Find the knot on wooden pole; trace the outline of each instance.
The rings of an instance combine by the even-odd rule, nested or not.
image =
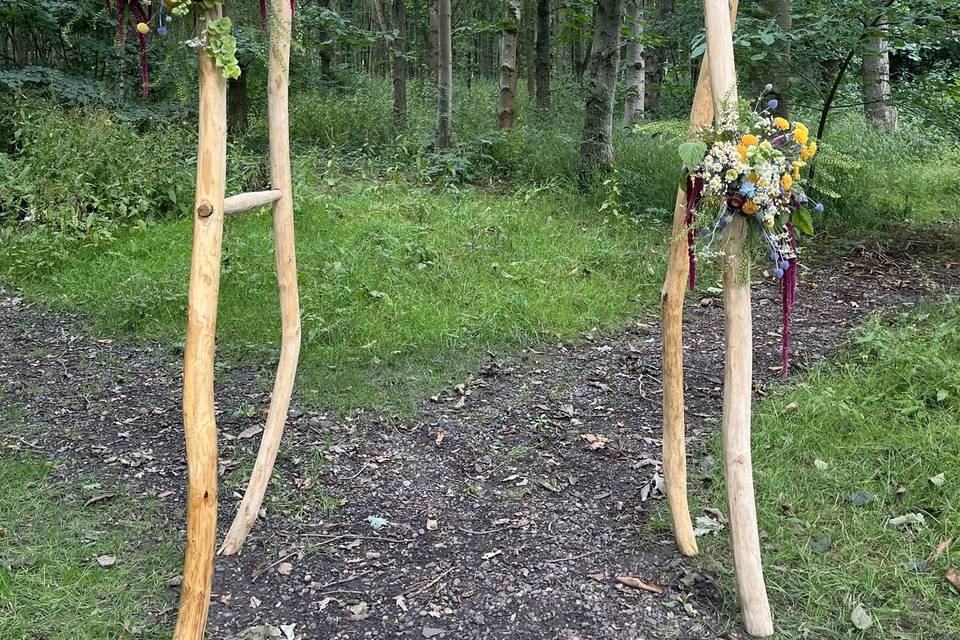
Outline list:
[[[196,211],[198,217],[203,218],[209,218],[214,212],[213,205],[206,201],[203,202],[197,206]]]

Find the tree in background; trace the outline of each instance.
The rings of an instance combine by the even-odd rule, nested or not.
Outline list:
[[[629,127],[640,122],[644,119],[645,76],[644,49],[641,40],[643,33],[643,0],[627,0],[625,10],[626,44],[624,48],[625,79],[626,83],[623,125]]]
[[[516,112],[518,69],[518,33],[520,28],[522,15],[522,0],[507,0],[506,15],[503,21],[500,52],[500,84],[498,119],[498,127],[502,130],[511,130],[515,124]]]
[[[551,46],[550,0],[538,0],[536,18],[536,70],[535,74],[536,84],[536,104],[538,109],[544,111],[549,110],[550,106]]]
[[[898,114],[897,108],[891,104],[890,68],[889,47],[886,37],[886,20],[881,20],[874,31],[867,36],[862,66],[863,81],[864,110],[867,121],[883,127],[892,132],[897,130]]]
[[[452,101],[453,79],[452,30],[451,0],[437,0],[438,33],[438,110],[436,140],[435,145],[436,149],[441,150],[450,148],[452,141]]]
[[[596,6],[595,37],[591,56],[580,153],[580,164],[582,173],[612,165],[614,157],[613,140],[613,111],[620,56],[620,29],[625,0],[597,0]]]
[[[790,70],[792,62],[791,57],[791,39],[783,36],[779,51],[779,55],[768,57],[774,63],[767,65],[768,77],[764,83],[768,82],[773,85],[772,97],[778,100],[777,107],[773,110],[776,116],[789,118],[789,104],[788,95],[791,81]],[[792,27],[792,13],[791,0],[763,0],[762,5],[767,15],[772,17],[783,34],[789,34]]]
[[[399,124],[406,120],[407,112],[406,83],[407,67],[406,21],[405,0],[393,0],[393,21],[396,31],[396,37],[393,43],[394,50],[391,70],[394,90],[394,118]]]
[[[665,79],[665,66],[671,44],[666,32],[667,24],[673,12],[674,6],[673,0],[656,0],[655,11],[655,21],[656,33],[655,44],[645,48],[645,112],[650,113],[655,120],[661,116],[660,93],[661,85]]]

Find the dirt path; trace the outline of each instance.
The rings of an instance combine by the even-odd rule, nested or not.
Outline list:
[[[263,517],[239,557],[218,559],[209,637],[221,638],[256,624],[290,625],[304,638],[594,639],[723,637],[732,626],[716,613],[710,579],[690,572],[674,551],[669,532],[649,526],[649,511],[659,507],[660,386],[658,329],[644,322],[617,336],[584,336],[582,341],[509,357],[492,355],[481,371],[426,402],[410,421],[366,411],[341,419],[294,407]],[[174,535],[182,542],[185,471],[180,412],[180,356],[164,346],[93,339],[83,318],[50,313],[0,290],[0,389],[24,419],[0,427],[4,455],[41,454],[61,463],[57,472],[67,478],[91,471],[135,495],[158,498]],[[960,264],[943,264],[943,257],[857,249],[835,263],[803,269],[792,361],[798,369],[829,354],[848,329],[876,310],[892,315],[960,288]],[[258,441],[254,431],[269,400],[258,370],[218,371],[218,411],[221,430],[222,528],[228,526]],[[714,427],[721,401],[722,325],[717,303],[695,293],[688,313],[689,433],[694,437]],[[779,308],[774,284],[755,285],[757,395],[779,380]],[[663,595],[619,585],[613,577],[627,575],[664,586]]]

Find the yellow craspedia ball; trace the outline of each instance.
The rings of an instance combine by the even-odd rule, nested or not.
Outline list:
[[[149,25],[143,22],[139,22],[136,26],[137,31],[141,34],[147,34],[150,30]]]
[[[773,122],[776,127],[780,129],[785,131],[790,128],[790,123],[785,119],[781,117],[776,117]]]
[[[759,144],[759,139],[755,135],[751,134],[744,134],[739,142],[743,146],[754,146]]]
[[[797,122],[793,133],[793,137],[796,142],[801,145],[806,145],[809,139],[809,131],[807,127],[801,123]]]
[[[743,204],[742,209],[743,213],[750,215],[756,214],[760,207],[754,202],[750,200],[748,200]]]
[[[748,149],[746,145],[741,144],[737,148],[738,153],[740,158],[742,162],[746,163],[748,160]]]
[[[789,190],[793,184],[793,177],[789,174],[784,174],[781,178],[780,183],[781,187],[785,190]]]

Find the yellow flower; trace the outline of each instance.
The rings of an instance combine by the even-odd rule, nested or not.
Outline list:
[[[794,141],[801,145],[806,145],[809,139],[809,130],[804,124],[796,121],[793,136]]]
[[[789,190],[793,184],[793,177],[789,174],[784,174],[781,178],[780,183],[781,187],[785,190]]]
[[[750,182],[755,183],[757,182],[759,178],[758,174],[754,173],[752,173],[748,175],[747,180]]]
[[[802,161],[792,161],[792,176],[793,180],[799,180],[801,176],[801,168],[807,164]]]
[[[150,30],[148,24],[143,22],[139,22],[136,26],[137,31],[141,34],[147,34]]]
[[[741,161],[745,163],[748,161],[748,149],[745,145],[741,144],[737,148]]]
[[[739,176],[739,172],[734,169],[729,169],[726,173],[725,177],[728,182],[733,182]]]
[[[778,117],[773,120],[775,126],[780,129],[785,131],[790,128],[790,123],[785,119],[781,117]]]
[[[748,199],[742,206],[742,212],[748,215],[753,215],[759,211],[759,206],[754,202]]]
[[[740,145],[745,147],[759,145],[759,140],[755,135],[749,134],[744,134],[740,141]]]
[[[808,153],[810,159],[817,153],[818,147],[816,140],[810,142],[808,146]]]

